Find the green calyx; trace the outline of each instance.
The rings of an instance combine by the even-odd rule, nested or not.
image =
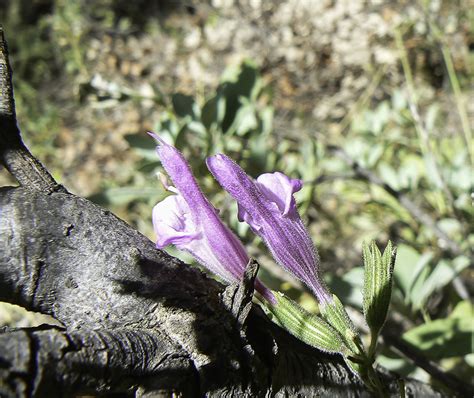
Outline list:
[[[265,311],[277,324],[302,341],[311,346],[326,352],[335,353],[342,353],[345,351],[343,343],[337,331],[321,318],[316,315],[310,313],[282,293],[273,291],[276,299],[276,305],[271,305],[265,302]]]
[[[347,348],[348,354],[357,357],[361,356],[363,352],[362,344],[360,337],[348,315],[343,305],[337,296],[333,294],[332,300],[320,306],[321,313],[323,317],[339,334],[344,344]]]

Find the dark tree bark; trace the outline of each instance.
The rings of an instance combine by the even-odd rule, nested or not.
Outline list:
[[[31,397],[73,396],[83,394],[103,395],[118,393],[140,397],[177,396],[326,396],[331,397],[370,396],[359,379],[349,371],[339,356],[325,354],[302,343],[274,325],[252,301],[253,283],[258,267],[251,263],[241,284],[225,288],[199,271],[156,249],[148,239],[109,212],[84,199],[68,193],[29,152],[21,140],[15,117],[11,76],[5,42],[0,31],[0,161],[18,180],[20,187],[0,187],[0,300],[20,305],[27,309],[51,315],[63,325],[23,329],[4,329],[0,331],[0,397]],[[442,396],[429,386],[412,380],[405,380],[407,396]],[[382,377],[394,395],[399,394],[399,384],[395,375],[384,373]]]

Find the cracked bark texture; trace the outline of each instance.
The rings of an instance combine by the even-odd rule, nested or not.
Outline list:
[[[251,263],[241,284],[224,287],[195,269],[156,249],[151,241],[109,212],[82,198],[70,194],[54,180],[48,172],[23,144],[16,121],[11,76],[6,45],[0,32],[0,161],[17,178],[20,187],[0,187],[0,300],[20,305],[30,310],[52,315],[63,327],[46,325],[37,328],[0,330],[0,397],[64,397],[81,395],[155,397],[170,396],[197,397],[323,396],[332,397],[370,396],[357,377],[348,370],[339,356],[325,354],[300,342],[269,321],[257,305],[252,304],[253,283],[258,267]],[[412,380],[405,380],[407,396],[442,396],[429,386]],[[393,394],[398,394],[398,381],[394,375],[385,374],[384,379]]]

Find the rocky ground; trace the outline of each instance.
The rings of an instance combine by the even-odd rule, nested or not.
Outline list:
[[[113,27],[93,26],[94,11],[77,10],[85,14],[70,26],[73,33],[72,38],[66,36],[60,23],[52,23],[54,45],[58,52],[73,53],[74,37],[81,47],[70,63],[77,62],[70,73],[60,70],[57,82],[46,81],[37,94],[58,106],[57,131],[50,132],[53,149],[44,160],[73,192],[87,196],[100,190],[104,180],[120,181],[128,177],[127,168],[133,167],[133,157],[123,136],[152,129],[166,104],[166,95],[181,92],[206,97],[215,87],[226,67],[250,58],[260,67],[266,82],[271,86],[276,113],[275,134],[300,138],[310,137],[315,131],[336,135],[341,132],[363,99],[370,103],[380,101],[405,82],[393,36],[395,31],[409,25],[406,43],[416,74],[417,87],[424,93],[424,100],[450,103],[449,83],[440,57],[425,42],[429,28],[427,14],[432,13],[445,33],[444,38],[452,50],[456,70],[462,73],[468,69],[468,35],[466,22],[460,18],[462,8],[434,0],[425,10],[419,2],[289,0],[267,2],[259,0],[216,0],[209,2],[190,2],[184,3],[162,2],[155,7],[138,1],[144,12],[138,19],[131,15],[115,15],[120,20]],[[23,128],[25,139],[41,147],[33,132]],[[19,108],[20,122],[30,117],[28,109]],[[14,69],[19,62],[13,47],[12,61]],[[117,6],[116,14],[135,11]],[[459,124],[459,120],[453,120],[453,128]],[[17,71],[16,84],[22,76]],[[128,21],[123,28],[119,22]]]

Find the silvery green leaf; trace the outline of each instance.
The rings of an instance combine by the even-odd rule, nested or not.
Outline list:
[[[470,265],[469,259],[465,256],[460,256],[452,260],[440,260],[433,268],[429,269],[423,284],[416,290],[412,291],[412,307],[415,311],[423,307],[430,296],[435,291],[442,288],[448,284],[464,269]]]
[[[287,297],[282,293],[273,291],[277,304],[275,305],[265,304],[265,311],[271,316],[272,320],[291,334],[307,344],[326,352],[337,353],[344,353],[344,346],[338,334],[329,324],[319,317],[308,312],[292,300]]]
[[[193,118],[196,116],[196,111],[197,105],[196,105],[193,97],[180,93],[176,93],[172,95],[172,103],[174,111],[179,117],[183,117],[189,116]]]
[[[392,284],[392,275],[395,262],[396,250],[390,241],[388,243],[382,256],[374,241],[369,244],[364,244],[363,248],[364,266],[365,267],[363,297],[363,308],[366,321],[373,334],[377,335],[382,327],[386,319],[391,298]]]

